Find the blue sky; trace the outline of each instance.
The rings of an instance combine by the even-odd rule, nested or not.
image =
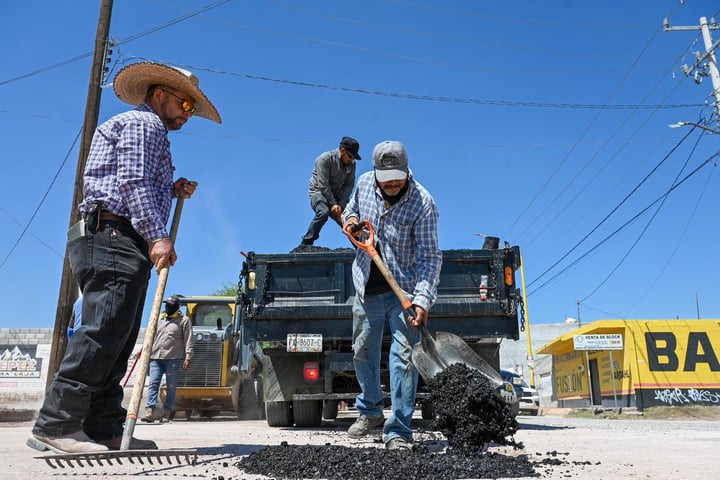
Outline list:
[[[109,36],[119,44],[113,49],[110,80],[121,66],[140,60],[165,62],[193,70],[223,118],[222,126],[197,117],[170,137],[177,173],[200,182],[195,196],[185,204],[177,242],[178,262],[170,272],[166,294],[205,295],[236,281],[244,251],[287,253],[297,245],[312,215],[306,185],[317,154],[336,147],[342,135],[354,136],[361,144],[358,174],[370,169],[372,146],[387,139],[405,143],[415,177],[434,194],[440,210],[440,243],[444,249],[481,248],[483,233],[522,248],[531,323],[557,323],[579,314],[583,323],[604,318],[676,318],[720,318],[718,287],[718,179],[714,158],[720,137],[692,127],[668,128],[669,123],[706,121],[717,130],[710,77],[697,84],[681,70],[705,49],[699,30],[664,32],[661,25],[667,16],[672,26],[694,26],[718,14],[717,2],[665,0],[587,2],[376,0],[362,2],[277,0],[121,0],[114,5]],[[3,140],[4,187],[0,190],[0,299],[3,327],[50,327],[54,325],[78,153],[76,140],[83,122],[100,1],[9,0],[3,3],[4,28],[0,31],[0,128]],[[100,122],[128,108],[108,88],[102,91]],[[316,245],[333,248],[349,246],[346,238],[328,223]],[[152,299],[157,277],[153,275],[148,296]]]

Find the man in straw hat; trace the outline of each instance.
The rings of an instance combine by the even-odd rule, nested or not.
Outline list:
[[[88,156],[83,179],[84,198],[78,207],[83,220],[68,231],[68,250],[70,265],[83,293],[82,326],[73,335],[27,442],[30,447],[64,453],[100,452],[120,448],[127,411],[122,406],[123,390],[120,384],[138,335],[152,266],[158,271],[175,263],[177,256],[166,227],[174,197],[190,198],[198,184],[181,177],[173,182],[173,166],[167,132],[180,129],[194,114],[221,123],[217,110],[198,86],[198,79],[190,72],[158,63],[142,62],[124,67],[115,77],[114,90],[119,99],[138,108],[114,116],[96,129]],[[129,449],[157,449],[154,441],[132,438]]]

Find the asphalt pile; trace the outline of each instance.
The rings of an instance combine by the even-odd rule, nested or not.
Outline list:
[[[515,442],[513,436],[520,426],[494,385],[481,373],[462,364],[452,364],[428,382],[431,403],[436,414],[431,427],[441,432],[447,439],[450,447],[462,453],[471,454],[479,452],[490,442],[522,449],[522,444]]]
[[[404,478],[419,480],[450,480],[472,478],[501,478],[538,477],[533,463],[523,457],[515,457],[492,453],[486,453],[478,456],[455,453],[432,453],[422,447],[407,451],[388,451],[383,448],[364,447],[358,448],[333,445],[290,445],[285,442],[279,446],[270,446],[244,457],[236,466],[246,473],[262,475],[277,479],[377,480],[381,479]]]
[[[521,449],[522,445],[513,439],[519,425],[493,384],[477,371],[456,363],[443,371],[427,384],[436,417],[431,424],[432,430],[441,432],[447,441],[447,446],[441,452],[430,449],[436,442],[416,442],[411,451],[388,451],[381,447],[351,447],[327,444],[323,445],[290,445],[286,441],[277,446],[268,446],[241,459],[235,466],[249,474],[256,474],[278,479],[372,480],[390,478],[411,478],[421,480],[450,480],[472,478],[502,478],[539,477],[543,469],[561,466],[565,462],[557,459],[531,459],[529,455],[507,455],[483,450],[489,444],[511,446],[515,449]]]

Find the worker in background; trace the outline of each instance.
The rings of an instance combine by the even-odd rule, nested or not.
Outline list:
[[[82,301],[83,297],[81,292],[79,296],[73,304],[73,308],[70,319],[68,324],[67,331],[68,340],[71,339],[75,331],[79,329],[82,323]]]
[[[387,265],[388,269],[412,304],[415,315],[409,316],[381,272],[366,250],[358,248],[352,267],[353,280],[356,291],[353,307],[353,346],[355,371],[361,391],[355,402],[359,417],[348,429],[348,437],[360,438],[368,434],[371,428],[383,426],[383,440],[388,450],[408,450],[412,448],[411,418],[415,407],[418,373],[411,361],[412,348],[420,339],[419,329],[428,322],[428,313],[436,299],[443,255],[438,244],[438,210],[432,196],[413,176],[408,166],[408,155],[402,143],[395,141],[386,141],[378,144],[373,151],[373,170],[362,174],[343,215],[343,231],[352,236],[354,227],[365,220],[369,221],[375,232],[376,249]],[[381,350],[385,323],[388,323],[392,340],[389,353],[390,393],[393,414],[385,421],[383,412],[384,402],[380,376]]]
[[[141,420],[150,423],[163,418],[169,420],[174,410],[178,380],[179,368],[190,369],[193,350],[193,332],[190,318],[184,315],[180,309],[180,301],[181,295],[173,295],[164,301],[166,307],[159,319],[156,333],[150,357],[149,372],[149,382],[145,415]],[[166,394],[163,404],[159,403],[159,391],[163,374],[165,376]]]
[[[82,328],[75,331],[33,426],[27,445],[41,451],[50,450],[61,453],[93,453],[121,449],[127,411],[123,406],[123,389],[120,383],[123,378],[140,329],[149,280],[154,266],[157,273],[175,264],[177,257],[174,243],[166,229],[174,198],[191,198],[198,184],[183,177],[175,179],[168,132],[180,130],[194,115],[222,123],[217,110],[200,88],[198,78],[189,71],[153,62],[137,62],[124,67],[114,78],[113,87],[118,98],[136,108],[116,115],[97,127],[90,146],[83,176],[83,200],[78,207],[82,220],[70,229],[67,244],[70,267],[83,293]],[[129,450],[158,449],[154,441],[130,437]]]
[[[309,194],[311,207],[315,213],[306,233],[302,238],[300,245],[295,251],[302,251],[304,247],[312,246],[319,237],[322,229],[330,216],[338,225],[342,225],[341,217],[343,210],[347,204],[355,183],[355,175],[356,171],[355,160],[360,160],[358,141],[350,137],[343,137],[338,148],[323,153],[316,158],[313,171],[309,181]]]

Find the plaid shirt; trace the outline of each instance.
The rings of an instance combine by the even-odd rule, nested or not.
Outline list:
[[[84,173],[84,199],[79,206],[80,213],[87,213],[91,205],[96,204],[106,211],[130,219],[134,229],[148,241],[169,237],[166,228],[171,208],[173,193],[173,168],[167,129],[157,115],[144,103],[136,109],[115,115],[97,128],[90,149]]]
[[[407,193],[397,202],[388,209],[375,181],[374,170],[362,174],[358,181],[357,187],[343,213],[343,222],[353,215],[361,221],[368,219],[373,228],[376,239],[376,249],[380,252],[388,267],[402,289],[413,303],[427,310],[431,308],[436,299],[442,261],[442,254],[438,245],[438,225],[439,213],[433,198],[427,190],[410,176]],[[354,284],[358,295],[363,298],[367,281],[369,277],[372,260],[365,250],[358,249],[352,269]]]

